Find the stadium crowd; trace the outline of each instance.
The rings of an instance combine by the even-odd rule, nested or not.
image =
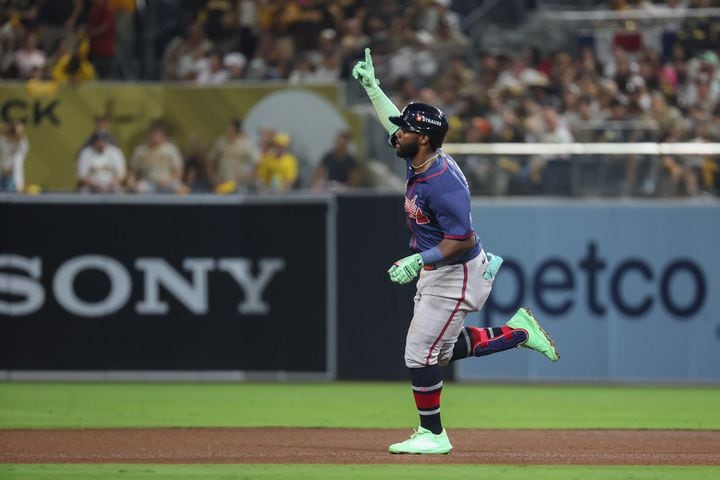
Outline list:
[[[158,30],[148,41],[145,21],[152,13],[148,3],[131,0],[0,0],[0,76],[9,80],[68,82],[114,79],[179,81],[214,85],[243,80],[280,80],[295,84],[352,81],[349,72],[366,47],[371,47],[377,75],[399,107],[414,99],[439,106],[450,118],[449,142],[717,142],[720,137],[720,19],[686,16],[691,9],[718,6],[711,0],[651,2],[597,1],[598,9],[671,9],[678,14],[660,30],[649,32],[615,27],[609,42],[578,34],[576,44],[548,52],[532,42],[522,49],[480,48],[463,30],[460,13],[450,0],[361,1],[349,0],[201,0],[168,3],[162,14],[173,27]],[[238,173],[220,176],[217,165],[208,167],[208,158],[218,155],[216,144],[211,152],[184,152],[166,146],[168,169],[161,183],[143,182],[138,151],[130,152],[127,172],[113,189],[160,191],[233,190],[231,182],[259,189],[271,184],[280,189],[317,186],[323,174],[320,168],[309,186],[296,183],[289,138],[278,131],[262,140],[242,135],[239,121],[227,128],[248,141],[247,165],[233,169]],[[716,157],[670,156],[649,159],[625,155],[590,164],[602,167],[588,174],[617,179],[619,194],[692,195],[720,192],[720,165]],[[543,156],[490,158],[474,155],[459,158],[475,193],[567,193],[573,160]],[[17,125],[10,125],[0,141],[2,176],[6,179],[21,155],[10,158],[10,143],[19,141]],[[281,183],[270,179],[261,161],[263,152],[275,149],[285,158]],[[137,59],[150,40],[159,67],[140,65]],[[148,142],[169,143],[159,122],[151,127]],[[106,132],[95,132],[87,147],[113,142]],[[349,186],[359,184],[353,158],[344,176]],[[78,167],[78,188],[93,191]]]

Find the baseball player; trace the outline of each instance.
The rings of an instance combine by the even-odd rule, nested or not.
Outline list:
[[[407,165],[405,204],[412,254],[395,262],[387,271],[391,281],[400,284],[409,283],[419,276],[414,303],[414,314],[406,336],[405,361],[410,371],[414,398],[420,418],[420,426],[408,440],[390,445],[390,453],[433,454],[447,454],[453,449],[440,417],[440,398],[443,385],[440,367],[456,360],[473,356],[483,356],[521,346],[538,351],[555,363],[559,357],[554,343],[526,308],[520,308],[506,324],[498,328],[480,328],[463,325],[466,314],[482,309],[490,293],[495,276],[502,263],[502,258],[485,251],[472,226],[469,189],[465,178],[455,161],[440,149],[448,130],[448,122],[442,111],[424,103],[410,103],[400,112],[384,93],[375,77],[370,50],[365,49],[365,61],[359,61],[353,68],[353,75],[365,89],[398,156],[404,159]]]

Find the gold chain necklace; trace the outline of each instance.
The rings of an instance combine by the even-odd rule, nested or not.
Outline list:
[[[431,161],[438,157],[438,153],[436,153],[430,157],[421,164],[418,166],[414,166],[411,162],[411,167],[416,171],[423,168],[425,166]]]

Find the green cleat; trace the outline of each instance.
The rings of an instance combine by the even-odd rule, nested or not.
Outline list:
[[[429,430],[422,427],[418,427],[408,440],[390,445],[389,450],[391,453],[402,454],[447,454],[452,450],[452,446],[450,442],[445,429],[439,434],[434,434]]]
[[[560,358],[560,356],[553,341],[547,333],[542,329],[529,308],[520,308],[507,323],[507,326],[514,329],[522,329],[528,332],[528,340],[520,346],[535,350],[546,356],[550,361],[555,362]]]

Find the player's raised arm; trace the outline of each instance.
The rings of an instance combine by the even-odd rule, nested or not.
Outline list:
[[[390,116],[399,116],[401,112],[386,95],[379,86],[379,80],[376,79],[370,49],[366,47],[365,52],[365,60],[357,62],[352,71],[352,75],[363,86],[377,113],[379,120],[391,136],[397,131],[399,127],[388,120]]]

